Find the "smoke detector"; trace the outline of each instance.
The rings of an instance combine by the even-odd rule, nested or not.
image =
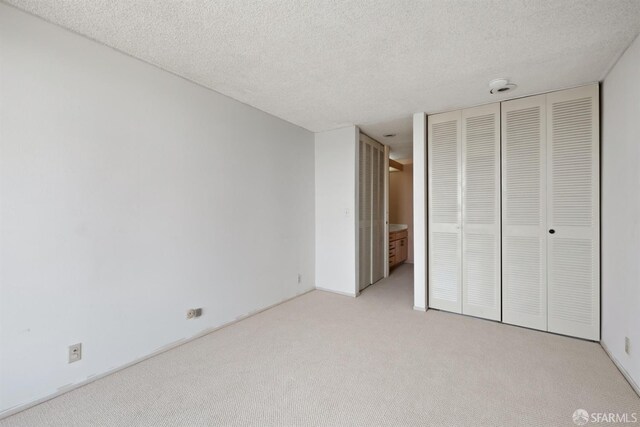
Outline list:
[[[493,94],[503,94],[511,91],[518,87],[516,84],[510,83],[508,79],[504,78],[498,78],[490,81],[489,83],[490,93]]]

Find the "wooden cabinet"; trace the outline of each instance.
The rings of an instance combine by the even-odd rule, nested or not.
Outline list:
[[[389,235],[389,266],[393,267],[402,263],[406,261],[408,254],[408,235],[407,230],[400,230],[402,231],[390,232]]]
[[[400,257],[399,262],[405,262],[408,256],[408,250],[407,248],[408,244],[408,240],[406,237],[400,240],[400,249],[399,247]]]

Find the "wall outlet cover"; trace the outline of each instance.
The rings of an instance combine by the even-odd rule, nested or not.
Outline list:
[[[68,351],[68,363],[73,363],[78,361],[81,360],[82,356],[82,343],[78,343],[73,345],[69,346]]]
[[[196,308],[192,309],[189,309],[187,312],[186,318],[188,319],[192,319],[198,317],[200,317],[202,314],[202,308]]]

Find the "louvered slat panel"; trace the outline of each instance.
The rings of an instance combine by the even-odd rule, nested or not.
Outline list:
[[[463,201],[464,211],[463,216],[465,224],[495,225],[497,216],[496,203],[498,195],[496,188],[497,183],[496,172],[498,161],[496,147],[498,139],[496,128],[498,118],[495,113],[474,117],[465,118],[465,127],[466,133],[463,133],[464,167],[464,189]]]
[[[463,267],[464,271],[463,290],[465,297],[464,302],[463,313],[483,317],[489,317],[489,313],[483,316],[474,313],[474,308],[482,308],[485,312],[496,311],[499,316],[498,304],[499,278],[495,267],[496,259],[500,256],[496,252],[496,236],[489,234],[476,234],[465,232],[463,239],[464,244]],[[496,321],[499,317],[492,316]]]
[[[503,246],[509,250],[504,252],[503,269],[503,303],[504,314],[516,315],[520,318],[538,319],[538,324],[531,323],[523,326],[533,327],[537,329],[546,329],[546,320],[540,315],[546,312],[546,292],[541,291],[541,280],[546,276],[543,260],[544,249],[541,241],[538,237],[516,236],[507,236]],[[512,320],[504,318],[506,323],[516,323]]]
[[[459,160],[458,156],[459,134],[459,120],[433,124],[432,155],[432,219],[434,223],[457,223],[459,214],[459,198],[460,184],[458,178]]]
[[[545,172],[546,130],[546,95],[502,102],[502,258],[502,317],[504,322],[536,329],[547,330],[546,233],[546,177]]]
[[[372,236],[373,253],[372,260],[372,277],[371,282],[375,283],[383,277],[384,273],[384,227],[383,221],[384,217],[384,183],[383,179],[384,169],[384,152],[381,147],[375,146],[373,149],[373,158],[372,195],[373,199],[372,220],[373,231]]]
[[[372,150],[373,150],[370,144],[366,144],[365,151],[365,164],[366,174],[365,179],[367,183],[367,190],[365,194],[365,235],[367,236],[366,245],[366,252],[368,260],[367,263],[368,268],[366,274],[367,279],[365,285],[365,287],[371,284],[372,247],[372,175],[373,171]]]
[[[377,217],[377,206],[378,204],[376,188],[378,169],[378,161],[376,149],[372,145],[371,154],[372,169],[371,172],[371,237],[372,238],[371,245],[371,271],[370,284],[375,282],[374,276],[376,267],[376,261],[377,249],[375,244],[376,240],[377,224],[376,225]]]
[[[431,236],[432,240],[431,251],[432,249],[431,262],[432,266],[431,285],[433,299],[439,301],[444,301],[456,304],[459,299],[458,294],[459,272],[459,265],[455,261],[459,255],[459,238],[455,233],[435,232]]]
[[[429,200],[428,208],[429,222],[429,264],[429,306],[433,308],[462,313],[461,258],[462,249],[461,230],[461,111],[428,116],[428,178]]]
[[[506,191],[504,195],[506,202],[506,225],[516,225],[541,226],[542,203],[541,185],[543,160],[541,151],[542,123],[541,105],[532,107],[506,112],[505,129],[507,143],[503,148],[506,152],[504,173],[506,185]]]
[[[553,225],[584,226],[588,227],[592,226],[593,210],[593,192],[592,188],[593,166],[592,103],[592,97],[578,99],[559,102],[552,105],[552,141],[551,145],[552,201],[551,217]]]
[[[362,289],[369,284],[370,276],[370,234],[368,230],[368,212],[370,212],[370,208],[367,204],[367,195],[370,190],[369,182],[367,179],[367,144],[361,140],[359,143],[359,281],[359,289]]]
[[[548,146],[548,184],[549,190],[548,227],[556,232],[548,235],[549,261],[548,283],[549,331],[599,341],[599,192],[598,89],[596,85],[547,94]]]
[[[593,243],[591,239],[551,238],[550,243],[550,253],[555,256],[549,258],[549,269],[550,275],[553,279],[553,289],[550,296],[549,307],[550,318],[580,323],[588,326],[593,324],[595,311],[592,303],[596,289],[592,284],[594,280],[594,271],[591,261],[593,249]]]
[[[385,272],[385,253],[388,253],[388,245],[385,245],[385,213],[386,209],[385,200],[385,176],[388,172],[388,167],[385,167],[385,154],[384,147],[380,145],[379,156],[379,162],[378,187],[379,206],[378,209],[378,239],[376,244],[379,249],[378,260],[379,263],[376,275],[377,280],[383,279]]]
[[[475,316],[497,320],[501,319],[500,228],[500,186],[500,137],[500,104],[492,104],[462,111],[462,241],[462,279],[463,313]]]

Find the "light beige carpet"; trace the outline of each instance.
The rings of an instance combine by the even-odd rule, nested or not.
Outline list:
[[[82,426],[293,425],[366,426],[573,426],[572,413],[580,407],[590,412],[640,412],[640,400],[598,344],[438,311],[420,312],[412,310],[412,268],[408,265],[395,270],[389,279],[367,288],[358,299],[315,291],[23,412],[1,421],[1,426]]]

